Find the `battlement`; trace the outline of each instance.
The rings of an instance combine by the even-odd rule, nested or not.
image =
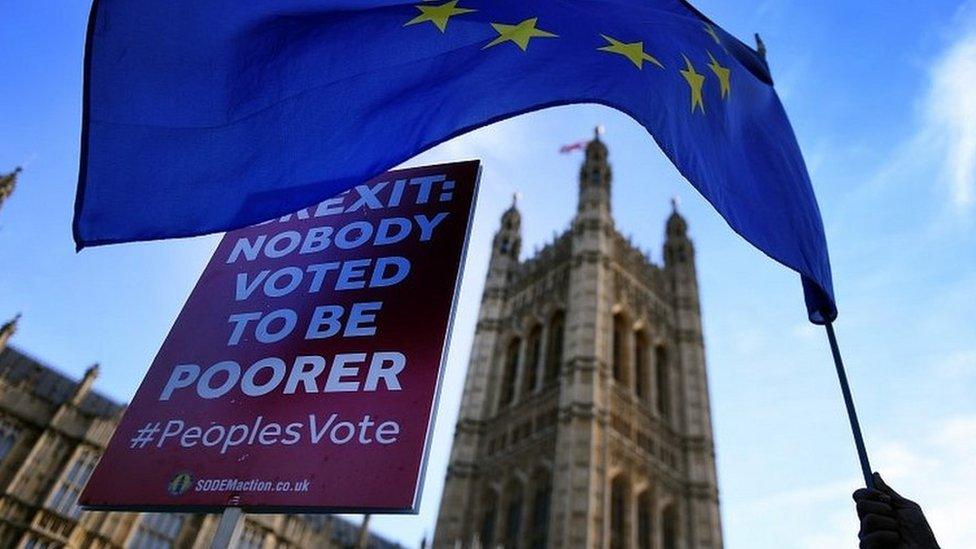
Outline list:
[[[610,252],[611,257],[620,267],[624,271],[629,273],[660,297],[666,296],[668,291],[663,268],[653,262],[650,253],[637,247],[629,236],[626,237],[614,229],[611,241],[612,245]]]

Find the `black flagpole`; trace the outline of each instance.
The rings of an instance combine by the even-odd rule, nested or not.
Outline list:
[[[829,320],[825,325],[832,353],[852,430],[863,475],[867,488],[876,489],[864,442],[843,363],[832,324]]]

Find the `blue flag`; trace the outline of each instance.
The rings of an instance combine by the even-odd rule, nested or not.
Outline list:
[[[243,227],[307,207],[366,180],[447,139],[507,117],[555,105],[596,102],[625,112],[647,129],[674,164],[740,235],[776,260],[801,274],[811,321],[824,322],[836,317],[828,255],[819,211],[800,150],[763,58],[681,0],[444,0],[399,2],[392,0],[95,0],[90,18],[86,57],[82,151],[74,230],[78,247],[203,234]]]

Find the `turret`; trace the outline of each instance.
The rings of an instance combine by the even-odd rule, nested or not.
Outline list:
[[[84,376],[80,382],[76,386],[70,400],[73,405],[79,405],[90,392],[93,384],[99,373],[99,365],[96,363],[86,369]]]
[[[19,312],[14,318],[8,321],[1,326],[0,327],[0,352],[6,347],[8,341],[16,331],[18,322],[21,316]]]
[[[688,236],[688,224],[678,211],[676,200],[672,200],[672,213],[666,222],[666,238],[664,246],[665,270],[670,284],[676,334],[679,375],[679,390],[682,395],[683,404],[679,420],[681,432],[685,435],[687,473],[691,497],[687,511],[691,522],[701,525],[693,533],[689,545],[695,547],[721,547],[721,528],[718,507],[717,479],[705,356],[699,293],[696,270],[694,245]]]
[[[496,233],[493,241],[492,256],[493,267],[496,262],[500,261],[507,267],[512,262],[518,263],[521,246],[521,215],[517,207],[517,194],[513,196],[512,205],[502,215],[499,229]]]
[[[472,348],[468,373],[465,382],[460,410],[443,493],[435,538],[437,547],[475,547],[461,542],[472,533],[471,525],[481,520],[483,510],[476,464],[480,448],[484,446],[484,423],[493,412],[492,387],[497,385],[498,369],[493,367],[500,362],[493,359],[508,311],[505,307],[506,288],[513,272],[518,266],[521,248],[521,215],[517,207],[517,194],[511,206],[502,214],[499,229],[495,234]]]
[[[579,180],[579,192],[578,217],[603,217],[609,219],[612,173],[608,160],[608,149],[600,138],[601,129],[597,127],[594,132],[594,138],[586,147],[585,159],[580,169]]]
[[[681,266],[688,267],[694,272],[694,246],[687,234],[688,226],[686,221],[677,210],[677,199],[672,199],[672,212],[666,223],[666,238],[664,248],[665,266],[670,269]]]

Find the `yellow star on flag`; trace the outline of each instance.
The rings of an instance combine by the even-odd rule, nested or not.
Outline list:
[[[537,18],[533,17],[525,20],[515,25],[511,25],[498,23],[490,23],[497,33],[498,31],[499,36],[486,45],[483,50],[510,40],[526,52],[529,41],[533,38],[542,37],[557,37],[558,35],[536,28]]]
[[[451,0],[443,4],[430,6],[426,5],[417,5],[415,6],[421,13],[404,25],[407,26],[429,21],[433,23],[442,33],[446,31],[446,27],[449,20],[453,16],[476,11],[475,9],[462,8],[457,8],[458,0]]]
[[[731,70],[719,64],[711,52],[707,52],[711,61],[708,66],[719,79],[721,91],[721,98],[726,99],[730,92],[730,78]]]
[[[661,68],[665,67],[654,57],[644,52],[642,41],[627,43],[622,42],[606,35],[601,34],[602,37],[609,42],[609,45],[599,48],[597,50],[618,54],[623,56],[630,60],[638,69],[642,69],[644,61],[650,62]]]
[[[712,25],[706,23],[703,28],[704,28],[705,32],[709,34],[713,38],[717,44],[721,45],[722,43],[720,38]]]
[[[687,82],[690,88],[691,94],[691,112],[695,112],[696,107],[700,107],[703,114],[705,113],[703,101],[702,90],[705,78],[702,74],[697,73],[695,68],[687,57],[683,55],[683,57],[686,62],[687,69],[679,71]]]

